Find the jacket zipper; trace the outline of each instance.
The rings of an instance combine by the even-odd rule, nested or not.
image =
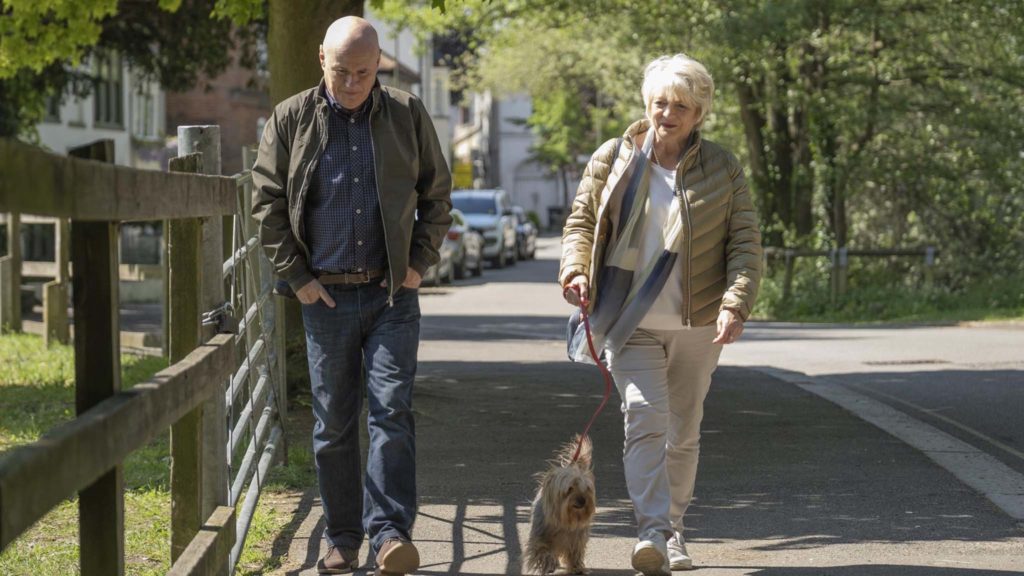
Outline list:
[[[373,164],[375,179],[375,188],[378,199],[378,203],[381,208],[380,212],[381,216],[382,229],[384,235],[386,256],[388,264],[388,306],[393,308],[394,304],[393,296],[396,290],[394,283],[394,274],[388,239],[388,235],[386,223],[384,215],[383,202],[380,192],[379,176],[377,168],[377,158],[376,147],[372,132],[372,118],[371,116],[370,134],[371,150],[373,154]]]
[[[690,156],[696,150],[691,150],[684,159],[680,167],[682,171],[678,176],[680,183],[680,196],[683,204],[686,223],[684,232],[686,243],[686,256],[684,274],[684,321],[687,328],[692,327],[691,306],[691,300],[692,280],[691,276],[692,264],[692,219],[685,181],[686,183],[686,170],[688,170],[687,162]],[[694,146],[694,149],[698,147],[699,143]]]

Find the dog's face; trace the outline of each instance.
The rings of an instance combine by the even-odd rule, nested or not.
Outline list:
[[[575,465],[564,467],[552,467],[545,475],[543,488],[545,509],[549,518],[555,519],[565,527],[576,528],[589,524],[595,512],[596,504],[594,477],[591,471]]]

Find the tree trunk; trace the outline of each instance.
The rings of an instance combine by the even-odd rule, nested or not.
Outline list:
[[[775,217],[775,192],[769,174],[769,162],[765,152],[764,133],[766,122],[755,93],[750,84],[742,80],[736,83],[740,111],[745,133],[748,152],[750,159],[751,178],[754,192],[759,201],[762,229],[769,230],[774,227]],[[766,244],[775,245],[770,235],[766,235]]]
[[[318,57],[319,47],[327,29],[336,19],[349,15],[363,16],[364,1],[357,0],[270,0],[268,10],[268,60],[270,76],[270,94],[272,102],[276,104],[297,93],[316,86],[323,76]],[[285,362],[305,366],[306,361],[304,330],[300,302],[290,298],[285,305],[285,331],[288,349],[292,352]],[[309,387],[308,370],[288,370],[290,376],[288,384],[289,391]]]
[[[268,31],[268,51],[270,78],[270,96],[275,104],[298,92],[315,86],[323,76],[318,57],[318,50],[328,26],[337,19],[349,15],[363,16],[363,1],[359,0],[270,0],[268,11],[269,26]]]

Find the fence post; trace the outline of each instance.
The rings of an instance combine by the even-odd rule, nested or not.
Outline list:
[[[227,428],[224,392],[226,388],[218,391],[202,407],[201,443],[202,455],[200,518],[195,526],[196,531],[218,506],[228,504],[227,443]],[[212,310],[224,304],[224,280],[223,276],[224,250],[224,218],[220,217],[202,218],[201,243],[201,295],[199,304],[201,312]],[[221,175],[221,155],[220,126],[178,126],[179,154],[201,153],[203,158],[201,172],[208,175]],[[206,341],[217,333],[215,327],[202,328],[202,341]]]
[[[75,341],[76,414],[80,414],[120,390],[118,227],[117,223],[75,221],[71,227],[71,259],[76,273],[73,278],[73,298],[75,331],[78,336]],[[124,571],[124,531],[123,480],[122,466],[116,466],[79,493],[80,568],[83,576],[123,575]],[[113,141],[104,140],[69,151],[68,155],[113,163],[114,155]]]
[[[936,250],[934,246],[927,246],[925,249],[925,281],[927,286],[930,287],[934,284],[934,270]]]
[[[0,257],[0,334],[11,331],[10,326],[14,302],[11,296],[12,291],[10,287],[13,285],[12,277],[13,273],[13,258],[8,255]]]
[[[57,272],[54,280],[45,284],[43,290],[43,299],[44,339],[47,347],[56,344],[69,344],[70,338],[67,310],[68,296],[68,242],[70,233],[68,220],[64,218],[57,218],[54,223],[55,235],[55,261]]]
[[[0,329],[9,332],[22,332],[21,296],[22,264],[20,215],[16,213],[9,213],[7,219],[6,233],[7,237],[7,255],[10,259],[9,273],[4,275],[6,282],[0,283],[0,298],[5,300],[4,304],[0,308],[8,313],[0,318]]]
[[[783,286],[782,301],[784,305],[788,304],[791,296],[794,273],[795,255],[794,250],[790,248],[786,248],[784,251],[785,260],[784,281]]]
[[[183,358],[200,343],[201,224],[199,218],[167,220],[167,345],[169,362],[173,364]],[[201,434],[203,405],[185,416],[171,427],[171,559],[173,564],[185,550],[202,524],[200,483],[202,474]],[[168,167],[170,171],[196,173],[200,171],[202,158],[199,154],[171,159]]]

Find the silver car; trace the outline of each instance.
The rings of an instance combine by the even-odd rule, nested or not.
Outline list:
[[[516,219],[518,258],[521,260],[533,259],[535,255],[538,232],[536,225],[526,215],[524,209],[520,206],[514,206],[513,209]]]
[[[482,235],[470,227],[464,214],[459,209],[452,209],[451,214],[453,222],[444,241],[451,244],[453,248],[453,260],[454,275],[455,279],[464,279],[468,270],[474,276],[482,275],[484,258],[483,253],[484,240]]]
[[[422,285],[427,286],[440,286],[442,283],[449,284],[453,283],[455,276],[455,269],[454,258],[455,252],[453,246],[446,238],[442,244],[440,251],[440,259],[438,263],[428,268],[422,278]]]
[[[485,190],[461,190],[453,191],[451,197],[453,206],[464,214],[471,228],[481,233],[484,239],[484,255],[497,269],[515,263],[518,257],[516,237],[516,222],[510,199],[503,189],[487,189]]]

